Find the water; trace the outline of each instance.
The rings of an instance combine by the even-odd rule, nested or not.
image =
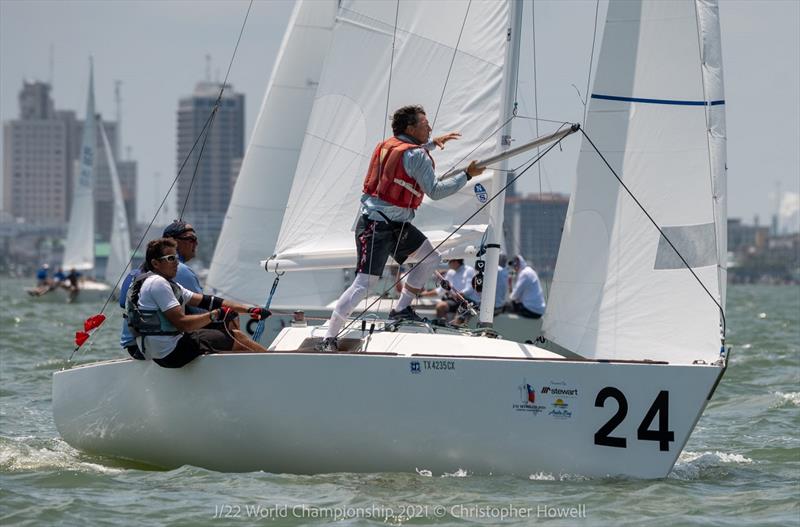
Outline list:
[[[728,310],[729,343],[734,347],[729,369],[670,476],[664,480],[646,481],[535,473],[526,478],[473,476],[464,471],[432,475],[421,466],[417,474],[337,474],[303,476],[263,473],[225,474],[188,466],[169,471],[154,471],[116,460],[82,454],[60,440],[51,416],[51,377],[71,351],[72,337],[83,319],[97,311],[98,306],[32,302],[23,292],[24,282],[2,278],[0,285],[0,476],[0,524],[7,525],[280,525],[534,525],[776,525],[800,525],[800,291],[800,287],[734,286],[729,289]],[[100,332],[89,350],[78,358],[81,362],[106,358],[116,346],[118,319],[111,319]]]

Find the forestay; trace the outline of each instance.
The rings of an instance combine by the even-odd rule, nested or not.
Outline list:
[[[81,148],[78,160],[79,164],[79,172],[75,180],[66,241],[64,249],[64,256],[62,265],[64,269],[89,270],[94,268],[95,262],[94,235],[95,231],[94,224],[94,160],[96,147],[95,110],[93,82],[93,66],[90,65],[89,86],[87,101],[86,117],[84,122]]]
[[[112,220],[110,240],[110,251],[105,273],[105,281],[113,287],[122,277],[127,268],[131,254],[130,236],[126,210],[124,202],[115,159],[102,122],[98,121],[100,131],[109,169],[113,199]]]
[[[611,2],[585,130],[621,178],[686,259],[714,299],[708,295],[584,138],[579,159],[576,186],[570,204],[543,329],[547,338],[586,357],[602,359],[650,359],[681,363],[717,360],[720,348],[720,311],[714,300],[724,306],[724,266],[726,249],[724,101],[716,3],[690,0]]]
[[[223,295],[250,303],[262,303],[271,279],[257,263],[273,251],[286,206],[307,124],[319,82],[323,61],[329,47],[337,8],[336,0],[301,1],[296,4],[274,65],[257,121],[245,155],[211,265],[207,283],[214,290]],[[324,306],[338,296],[342,289],[341,273],[319,272],[284,277],[273,302],[298,306]]]
[[[501,112],[500,101],[503,66],[507,44],[508,4],[499,2],[380,2],[357,0],[342,3],[334,29],[334,35],[322,73],[275,252],[282,269],[335,268],[351,267],[355,264],[354,226],[357,219],[363,179],[375,144],[391,134],[391,112],[407,104],[423,104],[436,134],[454,130],[464,132],[464,137],[433,153],[439,175],[466,159],[485,157],[495,151]],[[426,197],[414,222],[435,244],[444,239],[493,192],[490,170],[472,182],[457,194],[435,203]],[[463,254],[469,246],[477,246],[489,220],[485,211],[452,238],[442,250],[451,250],[451,255]]]

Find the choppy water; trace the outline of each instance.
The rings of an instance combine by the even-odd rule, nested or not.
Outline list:
[[[338,474],[303,476],[263,473],[225,474],[188,466],[170,471],[151,471],[112,459],[84,455],[60,440],[51,416],[51,375],[70,353],[73,334],[85,317],[97,311],[98,305],[34,303],[23,293],[24,282],[2,279],[0,286],[0,464],[0,525],[296,525],[300,524],[377,525],[662,525],[800,525],[800,287],[734,286],[729,289],[728,309],[729,343],[734,347],[728,371],[670,476],[662,480],[592,479],[574,475],[533,474],[526,478],[473,476],[462,471],[445,475],[432,475],[421,466],[417,474]],[[80,362],[105,358],[116,348],[118,320],[106,324]],[[559,513],[578,517],[558,518]]]

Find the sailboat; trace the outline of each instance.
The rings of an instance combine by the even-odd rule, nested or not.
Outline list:
[[[294,473],[416,471],[527,475],[538,472],[659,478],[668,475],[728,366],[724,339],[725,269],[725,126],[717,3],[704,0],[610,1],[572,195],[544,326],[547,348],[499,339],[491,332],[492,309],[481,309],[482,334],[448,333],[426,325],[357,320],[339,337],[344,351],[333,354],[314,351],[325,330],[299,324],[283,329],[270,347],[272,354],[205,355],[181,370],[166,370],[148,361],[117,360],[83,365],[54,373],[53,408],[56,426],[66,442],[81,450],[167,467],[190,464],[223,471],[259,470]],[[432,112],[442,96],[437,128],[470,131],[458,145],[437,154],[437,164],[446,168],[470,158],[486,159],[509,149],[522,15],[522,2],[396,3],[352,0],[339,6],[273,256],[264,265],[282,271],[341,268],[353,254],[351,231],[365,166],[374,143],[383,138],[386,110],[405,104],[410,94]],[[455,258],[485,244],[487,269],[494,269],[500,249],[505,160],[461,192],[462,209],[414,219],[441,251]],[[484,229],[467,228],[447,237],[488,196],[498,194],[481,217]],[[555,141],[574,139],[578,126],[556,132]],[[484,295],[493,295],[494,273],[487,272]],[[294,15],[301,18],[309,2],[298,3]]]
[[[61,266],[65,274],[73,270],[84,275],[80,281],[79,290],[71,290],[66,282],[33,296],[38,299],[56,300],[72,302],[77,301],[95,301],[107,297],[110,292],[109,286],[86,275],[95,269],[95,246],[94,167],[97,143],[97,139],[93,78],[93,67],[90,63],[89,88],[87,99],[86,117],[84,122],[79,160],[79,174],[75,180],[63,258]]]

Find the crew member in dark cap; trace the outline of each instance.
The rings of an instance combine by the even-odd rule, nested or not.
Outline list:
[[[180,220],[175,220],[163,230],[163,238],[173,238],[177,243],[177,251],[179,258],[178,270],[174,281],[193,292],[203,294],[203,289],[196,274],[186,263],[195,257],[198,244],[198,239],[195,231],[192,225]],[[193,307],[187,307],[187,314],[197,314],[205,312],[205,310]]]
[[[179,260],[177,273],[173,281],[194,293],[203,294],[203,290],[196,273],[185,263],[195,258],[198,242],[197,236],[192,224],[176,219],[163,230],[163,238],[170,238],[175,240],[177,244],[177,252]],[[144,359],[127,325],[127,321],[123,320],[120,341],[121,346],[126,349],[133,358]],[[120,293],[120,306],[125,310],[125,301],[128,289],[135,278],[142,270],[137,268],[131,270],[123,282]],[[186,314],[202,314],[207,310],[192,306],[185,306]]]

